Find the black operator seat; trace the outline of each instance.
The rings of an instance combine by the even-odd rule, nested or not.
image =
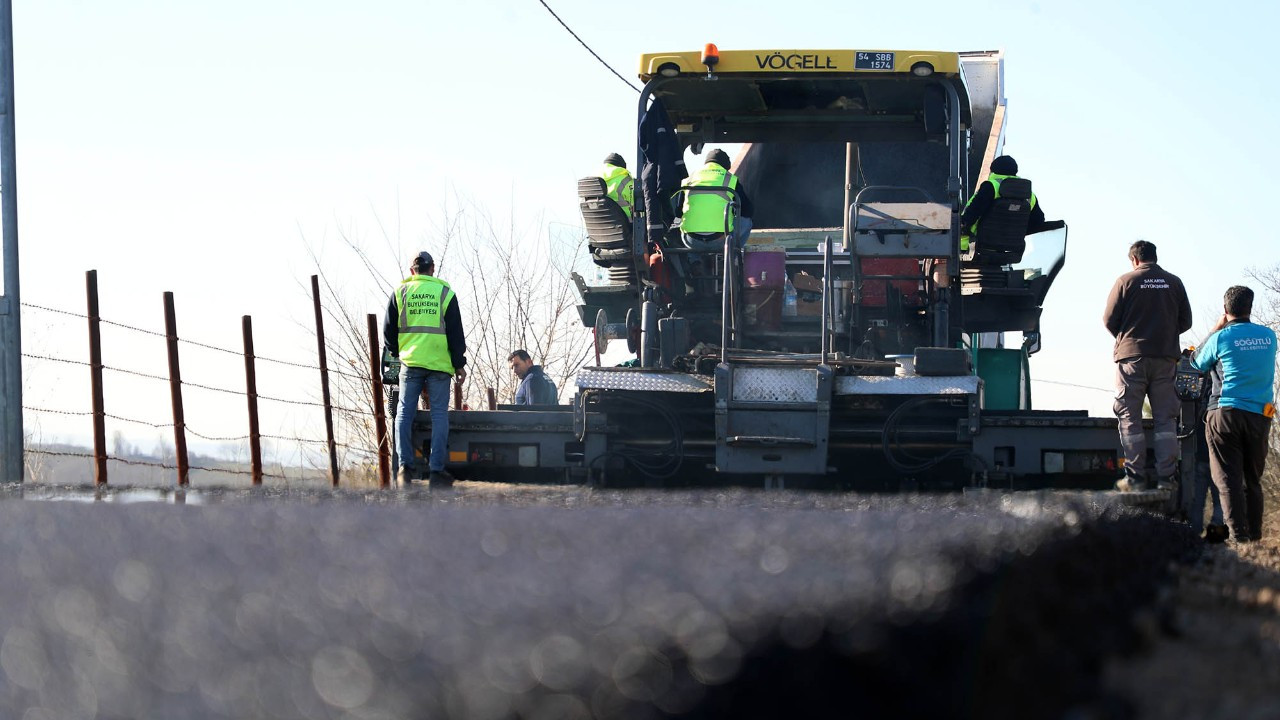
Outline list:
[[[597,176],[581,178],[578,182],[578,193],[580,200],[580,209],[588,237],[588,243],[593,260],[598,266],[607,267],[632,263],[632,224],[619,204],[608,196],[605,180]]]
[[[973,263],[984,265],[1008,265],[1020,262],[1026,249],[1026,238],[1032,207],[1032,185],[1030,179],[1010,177],[1000,183],[1000,195],[979,221],[977,234],[973,237],[974,247]]]

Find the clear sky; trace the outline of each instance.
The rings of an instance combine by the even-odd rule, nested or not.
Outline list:
[[[240,315],[253,314],[259,354],[310,362],[314,354],[306,280],[315,267],[308,245],[342,273],[341,234],[368,241],[388,276],[418,247],[430,249],[442,206],[454,192],[517,220],[578,225],[574,180],[596,170],[604,154],[618,150],[634,164],[636,94],[582,49],[535,0],[405,1],[165,0],[46,0],[14,4],[23,301],[82,311],[84,270],[99,270],[103,317],[159,330],[162,290],[175,290],[182,336],[239,348]],[[1036,383],[1037,406],[1110,413],[1111,341],[1099,319],[1114,277],[1127,270],[1126,247],[1140,237],[1158,244],[1162,266],[1185,279],[1197,317],[1186,343],[1199,339],[1219,311],[1222,290],[1245,279],[1245,268],[1280,263],[1268,210],[1280,161],[1272,47],[1278,12],[1272,3],[1114,2],[772,2],[615,4],[586,0],[547,0],[560,16],[608,62],[632,80],[641,52],[693,50],[714,41],[723,49],[830,48],[1005,50],[1008,115],[1007,144],[1051,216],[1071,225],[1067,265],[1045,307],[1043,352],[1032,360],[1034,376],[1103,390]],[[28,364],[27,404],[78,411],[89,407],[83,367]],[[26,351],[84,360],[83,324],[29,311],[23,317]],[[109,379],[108,410],[163,423],[168,413],[166,388],[136,389]],[[108,336],[106,362],[164,374],[163,349]],[[241,400],[227,399],[225,409],[187,412],[204,434],[243,435]],[[184,357],[185,377],[236,387],[240,370],[234,359]],[[40,416],[46,437],[86,438],[86,420]],[[350,281],[377,314],[385,302],[353,266]],[[291,397],[315,397],[315,388],[259,387]],[[279,417],[274,425],[307,425],[307,419]],[[313,379],[280,375],[281,387]]]

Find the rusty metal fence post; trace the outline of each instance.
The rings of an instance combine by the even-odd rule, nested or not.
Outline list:
[[[367,314],[367,331],[369,347],[369,364],[375,423],[375,435],[378,458],[379,483],[383,487],[390,487],[390,453],[384,409],[384,394],[381,374],[377,319],[376,314]]]
[[[182,395],[182,385],[179,361],[178,340],[173,292],[167,291],[163,293],[166,337],[174,427],[175,451],[178,486],[185,486],[189,484],[189,469]]]
[[[260,432],[258,410],[258,397],[256,389],[256,371],[251,317],[246,315],[242,317],[242,328],[249,427],[249,440],[251,461],[252,485],[261,485],[263,478]]]
[[[334,487],[339,486],[339,473],[333,424],[327,357],[321,301],[317,275],[311,275],[311,281],[318,347],[319,365],[321,377],[322,398],[332,481]]]
[[[86,276],[87,314],[88,318],[92,413],[93,418],[94,458],[94,485],[105,485],[108,481],[108,475],[105,430],[105,414],[102,373],[103,369],[101,343],[99,307],[96,270],[88,270]]]

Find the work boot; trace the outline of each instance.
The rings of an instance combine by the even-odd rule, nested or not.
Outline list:
[[[1234,535],[1226,540],[1224,544],[1225,547],[1238,553],[1248,553],[1253,544],[1247,537]]]
[[[1177,475],[1175,474],[1159,478],[1155,488],[1163,491],[1171,491],[1177,488]]]
[[[1147,482],[1141,478],[1131,476],[1127,476],[1115,482],[1115,489],[1121,492],[1141,492],[1150,489]]]
[[[1224,524],[1208,524],[1205,530],[1204,539],[1207,544],[1219,544],[1225,542],[1229,536],[1228,527]]]
[[[414,472],[407,466],[401,466],[397,472],[396,480],[403,485],[410,485],[414,477]]]
[[[431,471],[429,475],[429,486],[432,488],[449,488],[453,486],[454,481],[454,477],[444,469],[437,471]]]

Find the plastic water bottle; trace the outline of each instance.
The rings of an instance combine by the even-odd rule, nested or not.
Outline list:
[[[789,276],[784,276],[783,304],[782,313],[783,317],[797,317],[797,292],[790,280]]]

